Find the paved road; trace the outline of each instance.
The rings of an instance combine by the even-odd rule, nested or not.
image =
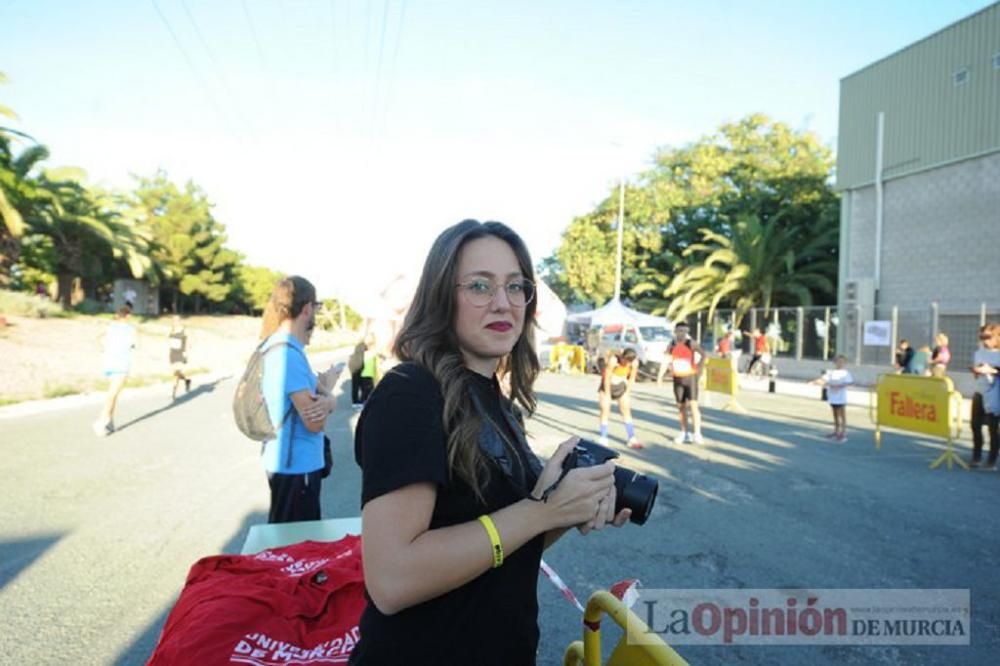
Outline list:
[[[673,445],[676,415],[664,389],[642,383],[634,400],[639,437],[651,446],[638,452],[624,450],[622,463],[661,478],[660,498],[649,523],[582,537],[572,532],[545,555],[579,597],[624,578],[639,577],[646,588],[971,588],[973,610],[971,647],[794,647],[677,647],[693,663],[808,664],[992,664],[1000,653],[1000,574],[992,557],[1000,550],[996,505],[1000,492],[1000,474],[926,469],[938,450],[936,442],[897,434],[885,435],[881,452],[874,452],[870,431],[854,431],[848,444],[836,445],[821,437],[828,428],[828,408],[817,400],[760,393],[743,395],[750,416],[707,410],[706,446]],[[0,662],[15,664],[143,664],[192,564],[203,555],[238,552],[250,525],[264,521],[268,495],[255,448],[231,425],[232,378],[203,383],[182,399],[171,403],[168,388],[152,387],[127,393],[119,409],[119,433],[102,440],[88,429],[98,406],[78,404],[36,414],[0,417],[1,471],[5,487],[0,500]],[[545,376],[537,384],[542,407],[528,425],[535,443],[544,454],[569,434],[595,432],[595,378]],[[340,408],[331,424],[336,464],[322,497],[326,517],[358,514],[359,478],[350,447],[351,410]],[[580,614],[544,579],[539,583],[542,633],[540,664],[557,664],[566,645],[579,636]],[[848,415],[854,425],[867,423],[866,413],[852,408]],[[615,420],[611,430],[620,447],[625,432]]]

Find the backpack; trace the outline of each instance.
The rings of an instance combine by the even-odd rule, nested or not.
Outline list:
[[[233,413],[237,427],[246,437],[258,442],[265,442],[275,439],[277,435],[276,428],[270,417],[262,388],[264,357],[273,350],[282,347],[288,346],[288,342],[276,342],[266,350],[262,349],[267,342],[266,338],[254,351],[237,386],[233,401]],[[284,425],[295,406],[291,405],[279,425]]]

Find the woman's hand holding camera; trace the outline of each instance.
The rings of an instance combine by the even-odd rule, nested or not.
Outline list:
[[[584,535],[594,529],[599,529],[609,522],[619,527],[628,520],[631,511],[624,509],[616,516],[614,512],[615,503],[614,464],[610,462],[595,466],[572,469],[562,477],[563,463],[580,439],[575,436],[562,443],[546,464],[532,493],[534,498],[541,498],[546,491],[558,482],[556,488],[550,491],[545,501],[555,528],[577,526]]]

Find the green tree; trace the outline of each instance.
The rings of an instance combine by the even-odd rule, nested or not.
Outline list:
[[[9,285],[11,268],[17,260],[20,248],[20,238],[26,229],[22,213],[18,208],[18,194],[24,187],[19,165],[25,155],[15,158],[10,138],[16,133],[5,127],[0,127],[0,288]],[[0,104],[0,117],[16,121],[17,115],[8,107]],[[0,71],[0,85],[7,82],[6,75]]]
[[[682,254],[696,260],[674,276],[664,289],[662,281],[637,285],[636,293],[653,292],[646,302],[655,312],[664,312],[668,317],[680,319],[707,309],[710,318],[722,302],[735,307],[737,325],[751,308],[761,305],[767,313],[775,305],[812,305],[816,293],[832,296],[836,286],[831,278],[836,272],[837,229],[816,221],[813,227],[789,228],[776,219],[764,223],[754,216],[748,216],[732,225],[729,236],[707,229],[700,230],[704,242],[690,245]]]
[[[244,265],[237,269],[237,286],[236,293],[232,295],[233,299],[241,304],[252,314],[258,314],[262,313],[277,282],[286,276],[282,273],[263,267]]]
[[[160,284],[175,312],[183,310],[182,297],[196,313],[202,311],[203,299],[218,306],[229,298],[237,281],[237,270],[242,261],[241,255],[225,246],[227,238],[224,225],[215,220],[211,212],[212,205],[203,190],[189,180],[182,190],[169,180],[165,172],[159,171],[151,178],[137,178],[137,185],[133,194],[134,215],[144,220],[152,235],[152,258],[155,270],[154,281]]]
[[[653,165],[626,189],[623,259],[623,293],[635,293],[637,285],[647,287],[640,292],[650,293],[650,284],[662,291],[693,259],[686,249],[703,241],[702,229],[730,238],[734,221],[751,216],[797,233],[838,227],[838,201],[830,185],[833,163],[831,152],[810,133],[798,132],[763,115],[754,113],[682,148],[663,147],[655,152]],[[615,248],[614,223],[617,212],[617,188],[612,187],[593,213],[573,219],[553,260],[544,262],[549,274],[559,276],[573,300],[603,302],[613,293]],[[835,280],[835,267],[828,278]]]
[[[565,302],[602,304],[614,296],[615,289],[619,195],[617,188],[591,213],[575,218],[563,234],[562,241],[554,256],[543,260],[542,265],[547,282]],[[663,240],[658,226],[649,224],[645,210],[638,205],[642,194],[631,187],[626,187],[625,221],[623,231],[622,294],[627,295],[631,287],[648,273],[652,264],[662,251]]]
[[[34,186],[27,175],[36,164],[47,156],[47,151],[41,146],[32,147],[15,156],[10,138],[0,129],[0,224],[0,282],[0,286],[6,286],[9,282],[11,268],[17,260],[20,253],[20,239],[25,231],[24,212],[30,205],[34,197]]]
[[[119,260],[135,278],[142,277],[150,265],[148,239],[136,221],[123,215],[113,194],[97,190],[88,190],[83,183],[85,176],[81,169],[64,168],[43,171],[37,179],[37,187],[33,193],[32,205],[26,219],[32,235],[50,238],[55,258],[55,267],[60,301],[65,309],[70,309],[73,279],[79,277],[100,278],[106,259]]]
[[[347,305],[336,299],[330,298],[323,301],[321,309],[317,316],[317,323],[324,330],[331,330],[343,328],[350,330],[356,330],[361,327],[364,320],[360,314]]]

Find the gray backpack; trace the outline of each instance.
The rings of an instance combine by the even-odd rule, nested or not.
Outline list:
[[[277,435],[275,424],[271,420],[263,392],[262,382],[265,356],[275,349],[289,346],[287,342],[277,342],[264,351],[265,340],[255,349],[237,386],[233,401],[233,412],[237,427],[246,437],[258,442],[265,442],[275,439]],[[295,405],[291,405],[279,425],[283,425],[289,418]]]

